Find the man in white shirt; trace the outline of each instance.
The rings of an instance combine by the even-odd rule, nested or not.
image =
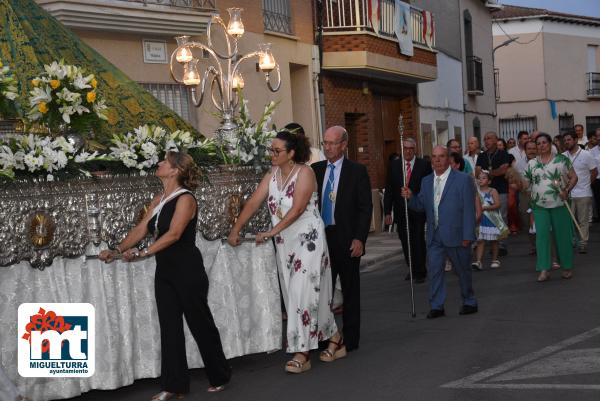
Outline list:
[[[519,143],[514,147],[508,150],[508,153],[512,155],[515,159],[513,166],[521,175],[527,170],[528,162],[525,147],[526,143],[529,142],[529,133],[526,131],[520,131],[517,138]]]
[[[473,136],[468,139],[467,146],[467,151],[464,156],[464,160],[471,165],[471,171],[475,171],[477,160],[481,152],[479,139]]]
[[[584,130],[584,126],[581,124],[576,124],[574,127],[577,143],[581,148],[584,148],[587,143],[587,137],[585,134]]]
[[[589,151],[596,161],[598,170],[600,173],[600,146],[598,146],[598,142],[600,139],[600,127],[593,132],[588,135],[588,147]],[[596,222],[600,221],[600,178],[597,177],[592,183],[591,186],[593,194],[595,206],[595,217],[593,221]]]
[[[566,151],[562,154],[569,158],[577,175],[578,179],[576,186],[571,191],[571,206],[576,219],[581,229],[581,237],[578,245],[579,253],[587,253],[587,244],[589,237],[589,214],[592,203],[592,196],[591,183],[596,180],[598,173],[597,162],[589,151],[581,149],[578,145],[576,133],[568,132],[563,135],[563,141]]]

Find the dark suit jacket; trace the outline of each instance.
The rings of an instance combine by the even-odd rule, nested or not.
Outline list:
[[[475,189],[473,181],[469,175],[455,170],[451,170],[443,190],[438,210],[438,231],[444,247],[461,247],[463,240],[475,241]],[[422,187],[419,194],[411,197],[409,205],[413,209],[425,211],[427,218],[427,244],[430,246],[435,229],[433,186],[434,174],[430,174],[422,180]]]
[[[343,241],[349,248],[353,239],[357,239],[361,241],[365,244],[369,232],[372,213],[372,198],[370,181],[366,167],[363,165],[344,158],[340,175],[336,197],[334,216],[337,232],[343,234]],[[327,160],[314,163],[311,166],[315,173],[318,185],[319,205],[320,210],[322,203],[322,191],[324,178],[328,162]]]
[[[400,158],[392,161],[388,172],[384,198],[384,214],[390,214],[393,206],[394,210],[394,218],[396,222],[404,213],[404,199],[401,195],[401,190],[404,185],[403,169],[403,159]],[[408,186],[413,194],[418,194],[421,190],[421,180],[426,176],[432,173],[432,169],[430,163],[420,158],[415,158],[415,160]]]

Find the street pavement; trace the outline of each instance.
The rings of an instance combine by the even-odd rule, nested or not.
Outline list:
[[[589,254],[577,255],[573,280],[561,280],[559,272],[553,272],[550,282],[536,283],[535,258],[528,255],[527,239],[521,236],[509,238],[509,255],[503,258],[501,269],[489,270],[489,257],[484,263],[486,270],[473,273],[475,290],[479,303],[479,314],[459,316],[460,300],[457,277],[447,274],[448,292],[445,317],[428,321],[427,284],[415,285],[417,318],[410,318],[410,285],[404,279],[407,269],[399,252],[377,244],[379,236],[392,244],[396,234],[380,234],[369,239],[366,251],[382,259],[362,266],[362,336],[360,349],[345,358],[329,364],[319,362],[317,353],[312,354],[313,369],[301,375],[285,374],[283,367],[289,356],[282,352],[246,356],[231,360],[234,375],[225,392],[207,395],[208,382],[202,369],[192,370],[192,391],[185,400],[301,401],[314,400],[340,401],[368,400],[423,401],[600,400],[600,224],[592,228]],[[90,392],[74,399],[80,401],[148,401],[159,389],[158,379],[145,379],[118,390]]]

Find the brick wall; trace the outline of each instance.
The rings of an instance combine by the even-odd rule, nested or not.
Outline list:
[[[363,164],[367,167],[373,188],[383,188],[385,185],[387,160],[383,157],[384,151],[384,137],[381,133],[377,134],[377,119],[381,120],[382,111],[373,90],[386,96],[402,96],[397,98],[403,115],[405,130],[405,135],[415,137],[417,124],[414,103],[414,89],[400,84],[370,82],[366,79],[369,89],[367,94],[363,93],[363,79],[329,73],[324,73],[322,79],[323,90],[325,99],[325,121],[326,127],[337,125],[346,127],[353,142],[348,144],[349,158]],[[400,152],[399,141],[396,152]],[[397,132],[394,122],[393,131]],[[358,148],[362,148],[362,152],[358,152]]]
[[[437,59],[436,54],[430,51],[415,47],[413,57],[409,57],[401,54],[397,42],[379,38],[369,34],[359,35],[354,34],[352,35],[328,35],[324,36],[323,45],[324,52],[361,51],[366,51],[400,59],[435,66],[437,65]]]

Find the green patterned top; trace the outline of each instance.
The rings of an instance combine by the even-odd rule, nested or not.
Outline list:
[[[567,176],[568,172],[571,168],[571,163],[569,159],[562,154],[558,154],[546,164],[542,163],[539,157],[529,161],[528,166],[524,173],[525,178],[529,181],[529,189],[531,192],[531,206],[541,208],[556,208],[564,205],[564,201],[559,196],[561,189],[567,187]]]

